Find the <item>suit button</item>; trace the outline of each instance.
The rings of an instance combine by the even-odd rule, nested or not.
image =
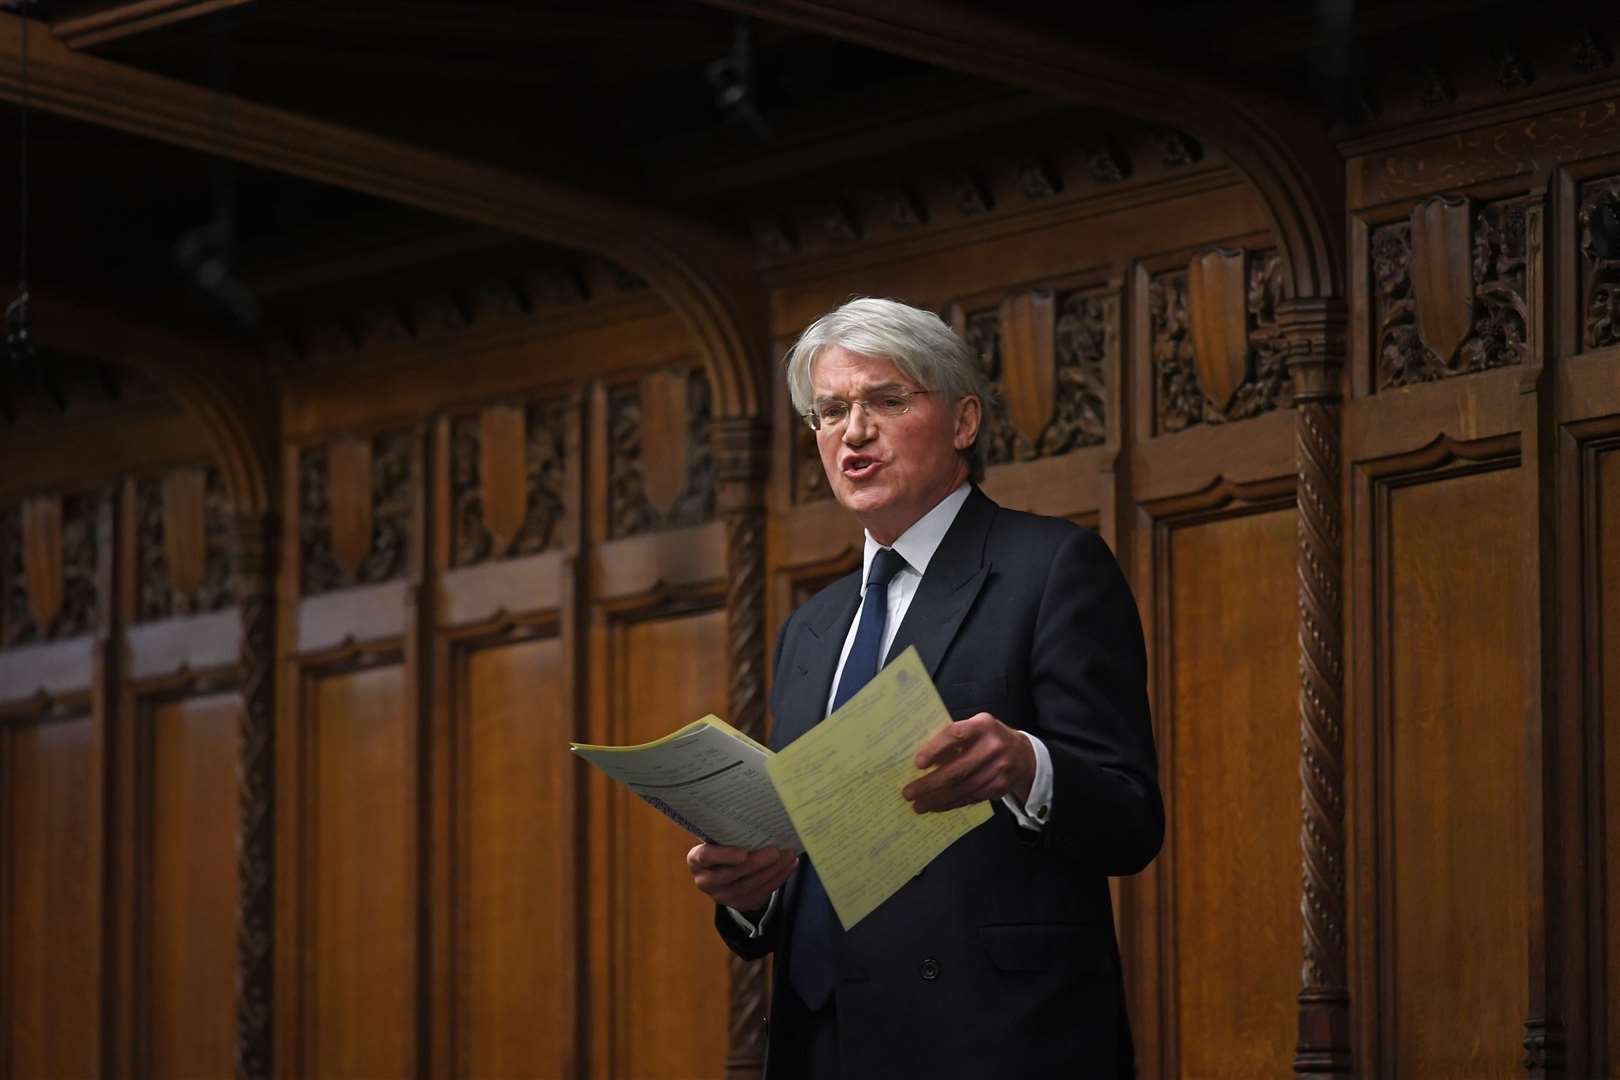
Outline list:
[[[920,972],[921,976],[924,980],[931,981],[938,978],[941,971],[941,967],[938,961],[932,958],[927,958],[920,964]]]

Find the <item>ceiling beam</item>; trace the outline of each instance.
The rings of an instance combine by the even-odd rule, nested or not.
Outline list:
[[[167,25],[210,14],[216,11],[251,3],[253,0],[134,0],[134,2],[115,3],[85,15],[58,20],[50,26],[54,36],[70,48],[79,49],[122,38]]]
[[[757,416],[765,404],[756,367],[766,344],[765,306],[753,267],[753,254],[745,239],[660,210],[475,163],[126,67],[67,47],[45,34],[30,34],[27,99],[32,108],[180,146],[602,256],[642,276],[683,319],[707,357],[719,416]],[[18,102],[22,95],[19,56],[22,19],[0,15],[0,98]]]
[[[1261,97],[1194,72],[1172,69],[1149,58],[1133,57],[1107,41],[1092,41],[1032,20],[1012,5],[975,5],[959,0],[891,0],[879,6],[863,0],[702,0],[713,6],[1044,94],[1073,103],[1183,130],[1222,152],[1258,193],[1277,235],[1292,298],[1341,297],[1343,289],[1343,164],[1320,119],[1290,102]]]

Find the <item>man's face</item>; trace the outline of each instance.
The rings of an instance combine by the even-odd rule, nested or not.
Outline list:
[[[961,451],[972,445],[979,424],[980,404],[975,396],[951,402],[943,391],[909,396],[909,411],[897,417],[875,418],[861,405],[854,406],[844,425],[834,428],[824,427],[817,432],[818,451],[834,495],[880,543],[889,544],[968,477],[968,467]],[[885,392],[922,390],[886,357],[862,355],[835,345],[823,350],[812,365],[810,378],[813,401],[835,398],[850,402],[879,397]]]

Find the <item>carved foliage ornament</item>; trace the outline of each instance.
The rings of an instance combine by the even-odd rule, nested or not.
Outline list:
[[[609,535],[616,538],[664,529],[696,525],[712,519],[715,512],[715,480],[708,431],[712,414],[708,381],[700,370],[683,371],[678,380],[668,373],[654,373],[638,383],[614,389],[609,395]],[[665,457],[683,461],[678,490],[671,495]],[[684,381],[684,423],[674,428],[670,414],[681,394],[674,388],[677,381]]]
[[[1579,211],[1583,348],[1590,350],[1620,345],[1620,176],[1583,184]]]
[[[451,421],[451,492],[454,526],[452,563],[458,567],[494,559],[534,554],[560,545],[564,503],[566,436],[568,420],[566,402],[544,402],[525,406],[495,405],[474,416],[457,417]]]
[[[136,547],[139,570],[139,591],[136,616],[138,621],[217,611],[234,602],[230,584],[229,509],[220,472],[213,467],[187,466],[171,470],[160,478],[143,477],[136,480]]]
[[[347,438],[334,445],[304,449],[300,458],[300,566],[301,592],[306,595],[389,580],[404,573],[406,548],[411,529],[416,476],[412,433],[402,430],[367,439]]]
[[[1387,224],[1372,231],[1370,245],[1374,283],[1378,389],[1382,390],[1526,362],[1528,350],[1526,203],[1521,201],[1484,205],[1437,196],[1416,206],[1407,221]]]
[[[1219,250],[1194,257],[1187,269],[1158,274],[1149,280],[1148,298],[1157,434],[1176,432],[1198,424],[1215,424],[1245,419],[1292,405],[1292,385],[1286,370],[1286,350],[1275,313],[1282,296],[1281,259],[1275,251],[1249,252]]]
[[[0,584],[3,588],[3,607],[0,611],[0,647],[65,638],[91,632],[100,612],[96,576],[99,550],[98,517],[107,493],[98,491],[65,496],[39,496],[0,513]]]
[[[1081,447],[1103,443],[1107,436],[1105,371],[1117,334],[1118,300],[1101,291],[1057,291],[1037,289],[1010,295],[994,310],[970,313],[954,304],[948,314],[953,327],[979,355],[995,399],[987,403],[979,437],[986,464],[992,465],[1059,455]]]

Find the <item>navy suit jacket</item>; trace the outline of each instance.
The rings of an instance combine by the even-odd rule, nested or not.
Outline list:
[[[974,487],[927,568],[887,656],[894,657],[915,644],[954,721],[985,711],[1042,739],[1051,753],[1054,784],[1052,816],[1039,833],[1022,829],[998,799],[992,820],[968,834],[849,932],[835,930],[836,1002],[841,1059],[850,1076],[1129,1076],[1134,1064],[1106,877],[1138,873],[1158,853],[1165,822],[1146,689],[1145,649],[1135,602],[1112,554],[1097,533],[1065,521],[1001,508]],[[772,694],[772,748],[783,748],[823,718],[841,648],[861,597],[858,571],[817,594],[790,617],[777,639]],[[715,926],[736,954],[750,959],[776,952],[767,1075],[790,1076],[803,1006],[786,980],[798,882],[795,874],[761,936],[751,939],[719,908]]]

